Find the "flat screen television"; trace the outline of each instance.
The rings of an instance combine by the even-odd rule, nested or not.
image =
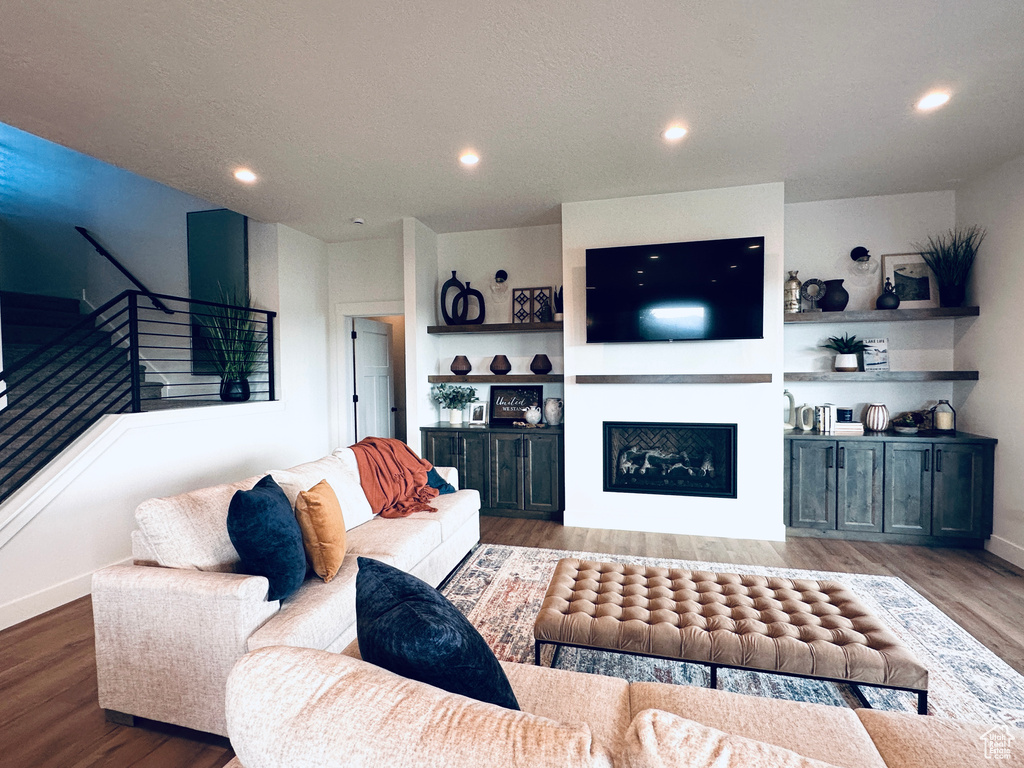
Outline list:
[[[586,250],[586,306],[588,343],[737,339],[763,339],[764,237],[743,238],[590,249]]]

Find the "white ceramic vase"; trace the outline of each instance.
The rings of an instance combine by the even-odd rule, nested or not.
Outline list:
[[[890,416],[887,407],[882,403],[871,403],[867,408],[865,412],[863,421],[865,430],[875,432],[882,432],[887,430],[890,424]]]
[[[563,401],[559,398],[546,398],[544,405],[544,419],[547,424],[552,426],[561,424],[563,416]]]
[[[463,420],[463,412],[461,408],[450,408],[449,411],[449,423],[452,425],[461,425]]]
[[[532,425],[538,424],[541,420],[541,411],[539,407],[534,406],[527,409],[524,414],[526,422]]]
[[[840,372],[854,372],[858,371],[858,359],[856,354],[837,354],[835,358],[834,365],[835,371]]]

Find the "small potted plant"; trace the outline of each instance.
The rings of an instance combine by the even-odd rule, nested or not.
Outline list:
[[[250,398],[251,392],[248,380],[265,357],[266,335],[258,325],[251,307],[248,293],[241,296],[222,294],[222,306],[212,307],[206,315],[198,315],[205,330],[204,334],[209,351],[208,358],[221,378],[220,398],[227,402],[244,402]]]
[[[463,409],[470,403],[476,401],[476,389],[472,387],[447,384],[435,384],[431,389],[431,397],[443,407],[449,409],[449,421],[451,425],[462,424]]]
[[[986,230],[977,226],[962,228],[954,228],[943,234],[928,238],[927,243],[914,245],[934,274],[939,288],[941,307],[961,307],[965,299],[967,281],[979,248],[986,235]]]
[[[862,354],[865,348],[865,342],[847,334],[841,337],[830,337],[827,344],[821,346],[837,353],[834,362],[834,370],[838,372],[855,372],[859,370],[858,354]]]

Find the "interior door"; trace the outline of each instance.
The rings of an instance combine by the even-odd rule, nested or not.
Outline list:
[[[394,436],[394,366],[391,353],[391,326],[383,322],[362,318],[353,318],[353,338],[355,433],[356,441],[368,436],[390,438]]]

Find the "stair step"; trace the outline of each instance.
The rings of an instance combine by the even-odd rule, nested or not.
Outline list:
[[[4,291],[0,291],[0,307],[4,310],[11,308],[41,309],[80,314],[80,300],[49,296],[38,294],[32,294]]]
[[[82,321],[83,317],[78,311],[68,312],[44,309],[14,307],[10,307],[0,304],[0,320],[5,325],[19,325],[36,327],[59,328],[71,328]]]
[[[6,363],[8,345],[32,345],[39,346],[49,344],[64,333],[58,328],[11,324],[4,323],[3,327],[4,357]],[[110,332],[94,331],[77,334],[75,344],[90,344],[102,340],[109,344]]]

